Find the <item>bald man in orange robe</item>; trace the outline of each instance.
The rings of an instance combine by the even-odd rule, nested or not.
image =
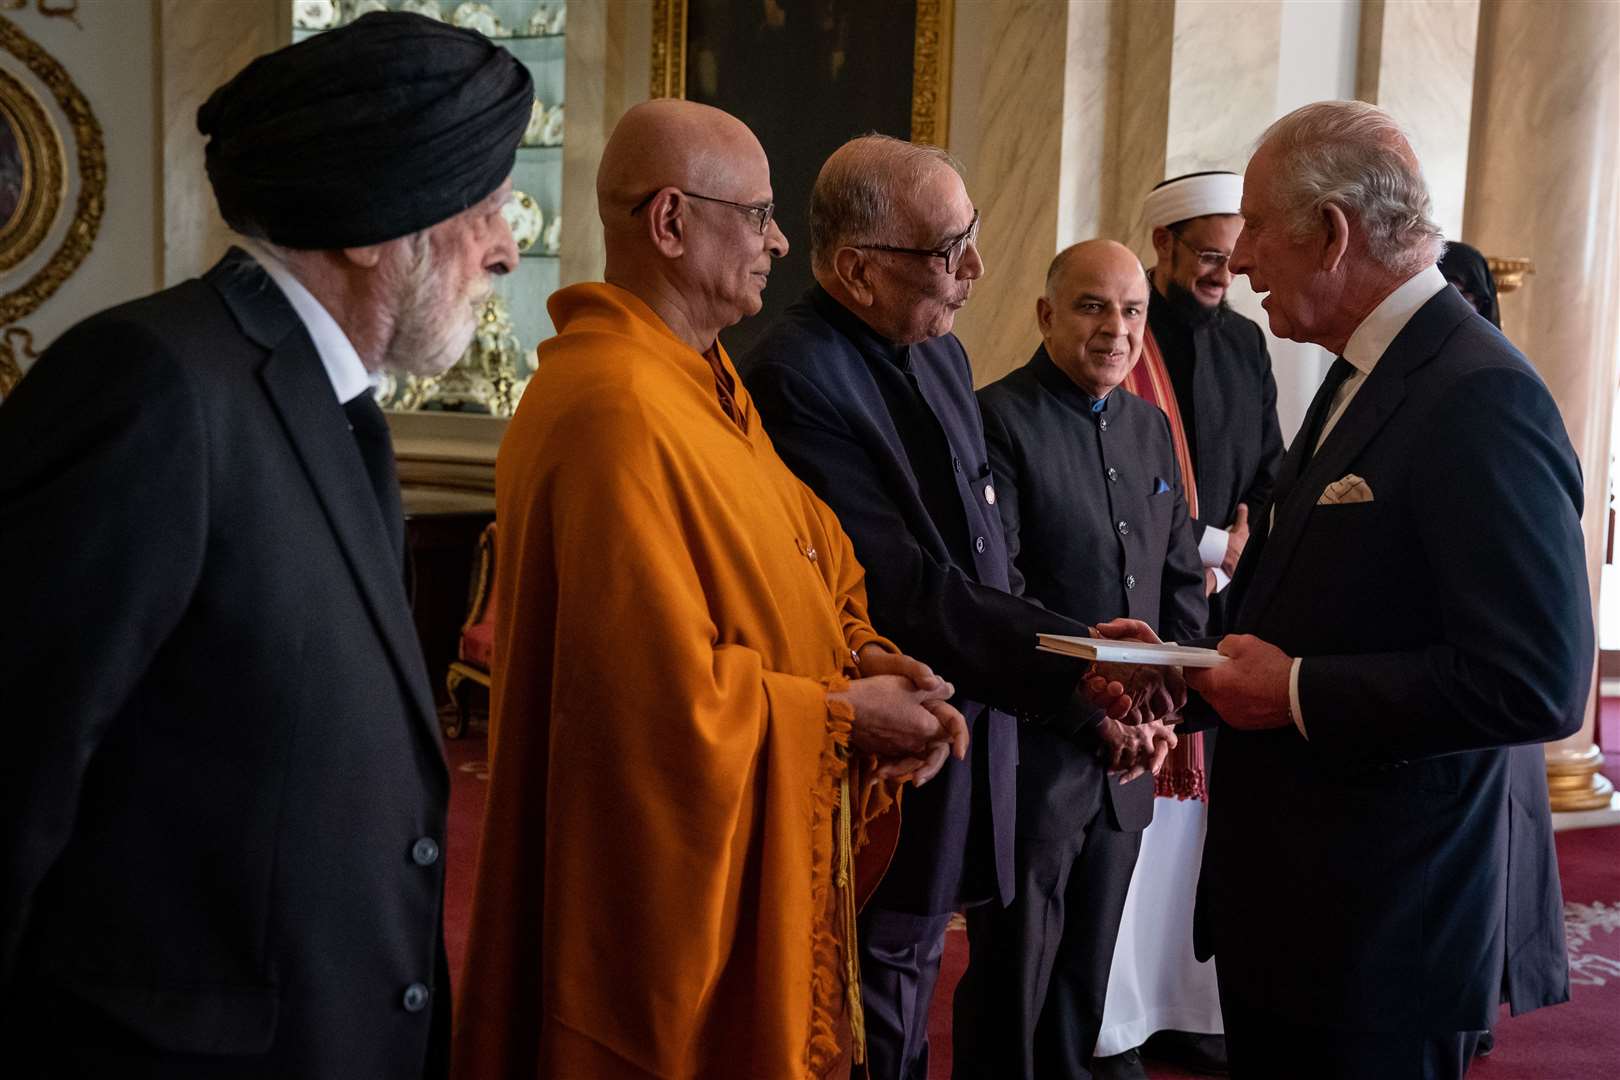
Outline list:
[[[833,513],[780,462],[716,334],[757,310],[771,265],[789,246],[772,219],[768,163],[756,139],[740,121],[706,106],[667,100],[640,104],[623,118],[605,148],[597,186],[608,251],[606,281],[563,288],[548,303],[559,335],[539,346],[539,366],[500,449],[496,474],[500,530],[489,797],[455,1032],[455,1070],[460,1077],[821,1077],[846,1069],[860,1047],[858,980],[853,967],[853,853],[874,817],[895,804],[898,781],[925,782],[968,738],[949,684],[878,636],[866,619],[863,573]]]

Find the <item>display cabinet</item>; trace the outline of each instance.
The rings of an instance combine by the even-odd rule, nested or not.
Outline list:
[[[545,302],[560,285],[563,226],[567,8],[565,0],[290,0],[291,38],[295,42],[346,24],[372,11],[408,11],[487,35],[508,50],[529,69],[534,81],[535,99],[531,120],[518,150],[506,215],[520,252],[517,270],[496,280],[495,294],[481,309],[476,339],[454,367],[433,378],[385,376],[377,396],[385,408],[395,412],[449,413],[495,417],[510,417],[533,369],[536,345],[554,332]],[[489,432],[477,429],[461,431],[476,443],[486,443]],[[463,426],[430,425],[430,430],[449,431]]]

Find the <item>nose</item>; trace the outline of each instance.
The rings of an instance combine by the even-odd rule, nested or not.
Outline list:
[[[975,239],[968,242],[957,270],[957,277],[964,280],[975,280],[981,277],[985,270],[985,264]]]
[[[1230,256],[1208,275],[1210,279],[1224,288],[1230,284],[1234,275],[1230,263]]]
[[[492,274],[503,275],[515,271],[518,265],[519,252],[510,227],[504,215],[497,215],[500,224],[495,228],[491,245],[484,261],[484,269]]]
[[[1239,274],[1249,275],[1253,267],[1252,254],[1252,244],[1247,225],[1241,230],[1225,268],[1228,280],[1234,275]]]
[[[785,234],[774,217],[769,223],[766,232],[766,247],[774,258],[780,258],[786,255],[790,246]]]

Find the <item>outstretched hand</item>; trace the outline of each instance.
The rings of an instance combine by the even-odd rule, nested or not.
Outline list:
[[[1230,726],[1247,730],[1259,730],[1286,727],[1292,723],[1289,690],[1293,659],[1271,644],[1251,635],[1229,635],[1218,642],[1218,651],[1229,658],[1227,663],[1189,673],[1188,682]]]

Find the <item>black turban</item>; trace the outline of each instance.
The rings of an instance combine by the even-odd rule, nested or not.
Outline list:
[[[390,240],[435,225],[490,195],[513,170],[516,149],[532,112],[533,86],[527,67],[480,34],[409,13],[374,13],[339,28],[258,58],[213,94],[198,111],[198,128],[208,139],[205,165],[224,219],[236,231],[298,249],[358,247]]]

